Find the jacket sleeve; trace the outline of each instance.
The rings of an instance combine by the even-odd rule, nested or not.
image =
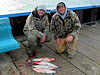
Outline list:
[[[52,38],[50,30],[50,25],[49,20],[47,15],[46,17],[45,28],[44,33],[46,36],[46,41],[51,41]]]
[[[51,33],[55,33],[55,21],[54,14],[51,20],[50,27],[50,31]]]
[[[74,24],[72,29],[73,29],[72,33],[70,34],[74,36],[79,34],[79,29],[80,31],[81,25],[79,19],[75,12],[71,11],[72,19]]]
[[[25,26],[24,27],[23,31],[26,36],[30,38],[36,36],[41,38],[44,34],[38,31],[34,25],[34,19],[32,19],[32,14],[30,14],[27,19],[26,22]]]
[[[44,33],[46,36],[49,32],[49,24],[50,26],[48,16],[46,16],[45,19],[46,23],[45,21],[45,28]]]

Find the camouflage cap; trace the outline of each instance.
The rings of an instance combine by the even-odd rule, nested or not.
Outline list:
[[[57,9],[61,6],[65,6],[66,7],[65,3],[63,2],[61,2],[57,4]]]

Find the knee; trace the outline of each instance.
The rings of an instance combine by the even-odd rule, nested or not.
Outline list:
[[[37,40],[33,38],[29,38],[31,39],[28,39],[28,45],[29,47],[33,47],[37,46]]]
[[[74,38],[74,40],[78,40],[78,35],[75,35]]]

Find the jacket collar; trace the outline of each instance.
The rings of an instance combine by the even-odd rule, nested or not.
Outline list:
[[[63,16],[57,12],[55,13],[62,18],[64,21],[64,18],[69,17],[70,17],[70,10],[68,8]]]

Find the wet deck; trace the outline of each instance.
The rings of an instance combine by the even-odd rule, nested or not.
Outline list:
[[[98,21],[95,27],[87,26],[83,26],[80,33],[77,53],[76,54],[74,58],[73,59],[69,59],[63,54],[59,55],[55,53],[55,41],[53,41],[49,43],[43,44],[43,48],[40,49],[36,52],[38,53],[37,56],[40,57],[53,57],[57,59],[53,62],[53,63],[60,67],[57,71],[56,75],[100,75],[100,38],[99,40],[100,36],[100,24]],[[17,52],[14,52],[10,53],[10,56],[4,54],[0,54],[0,75],[44,75],[45,74],[40,74],[36,73],[34,74],[34,73],[31,69],[31,68],[26,66],[25,63],[26,58],[27,60],[27,56],[25,52],[25,45],[24,47],[21,41],[22,38],[18,38],[17,40],[21,42],[21,49],[16,51]],[[22,42],[25,44],[26,43],[27,45],[27,41]]]

